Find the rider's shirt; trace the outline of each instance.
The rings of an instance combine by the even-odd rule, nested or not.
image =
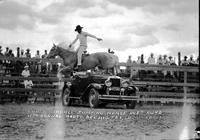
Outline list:
[[[87,36],[94,37],[94,36],[86,32],[81,31],[83,32],[80,33],[76,35],[78,36],[75,38],[79,39],[80,45],[80,46],[84,46],[87,47]]]
[[[84,46],[87,47],[87,33],[86,32],[82,32],[78,34],[77,35],[78,40],[79,38],[80,46]]]

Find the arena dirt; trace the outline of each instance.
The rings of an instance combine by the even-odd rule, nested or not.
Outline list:
[[[79,139],[96,140],[108,139],[123,140],[144,140],[177,139],[192,138],[195,127],[199,125],[200,115],[198,111],[199,107],[187,104],[183,106],[167,105],[152,105],[138,106],[133,110],[128,110],[123,107],[125,106],[118,106],[114,108],[111,106],[107,106],[107,108],[91,109],[88,107],[79,106],[69,107],[63,107],[60,102],[55,105],[46,103],[22,104],[8,104],[0,105],[0,140],[33,140],[37,139],[44,140],[62,140],[66,139],[75,140]]]

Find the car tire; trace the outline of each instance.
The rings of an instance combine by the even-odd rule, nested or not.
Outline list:
[[[62,96],[62,104],[65,106],[70,106],[72,102],[73,101],[69,98],[71,91],[67,88],[66,88],[63,93]]]
[[[99,105],[99,93],[96,89],[92,88],[91,90],[90,88],[89,97],[89,106],[92,108],[97,108]]]

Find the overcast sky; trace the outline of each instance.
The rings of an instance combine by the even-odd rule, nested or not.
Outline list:
[[[46,48],[49,52],[53,42],[56,43],[65,42],[68,44],[73,41],[76,35],[76,32],[74,32],[75,26],[79,24],[84,27],[83,30],[99,37],[104,38],[102,42],[88,38],[88,51],[91,52],[106,51],[110,47],[119,57],[120,61],[126,61],[129,55],[131,55],[133,59],[137,59],[137,56],[144,54],[145,58],[146,59],[152,51],[157,56],[160,54],[165,54],[177,57],[177,53],[180,51],[182,55],[186,55],[190,56],[192,53],[195,57],[198,55],[199,45],[199,29],[198,25],[199,19],[199,13],[198,0],[0,0],[0,43],[4,48],[8,46],[14,50],[18,47],[26,48],[30,48],[33,55],[35,55],[36,50],[40,50],[42,54]],[[77,42],[74,46],[76,50],[79,43]]]

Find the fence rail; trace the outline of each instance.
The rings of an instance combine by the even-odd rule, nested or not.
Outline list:
[[[189,88],[194,88],[199,91],[199,67],[195,66],[179,66],[159,65],[139,64],[134,64],[128,65],[125,63],[120,63],[120,66],[122,66],[130,69],[129,78],[134,81],[132,82],[136,85],[142,87],[148,87],[148,91],[140,91],[139,94],[147,98],[143,98],[140,100],[147,101],[172,101],[181,102],[187,100],[194,103],[200,103],[200,94],[199,92],[195,93],[189,93]],[[178,80],[176,81],[173,79],[167,81],[167,82],[162,79],[163,80],[157,81],[156,80],[154,76],[154,78],[147,78],[144,80],[136,80],[132,78],[138,71],[158,71],[165,72],[163,71],[175,72],[179,74],[179,78],[182,72],[182,80]],[[170,87],[182,88],[182,91],[178,93],[174,88],[173,88],[171,92],[160,91],[158,92],[157,93],[158,87],[165,87],[166,90],[172,88]],[[197,77],[192,77],[192,80],[189,74],[192,73]],[[152,91],[152,87],[153,88],[157,89],[154,91]],[[179,99],[174,99],[177,98],[181,98],[181,97],[185,100]],[[165,96],[165,99],[161,98]],[[148,76],[148,74],[145,75]],[[144,81],[147,80],[148,79],[148,81]]]

